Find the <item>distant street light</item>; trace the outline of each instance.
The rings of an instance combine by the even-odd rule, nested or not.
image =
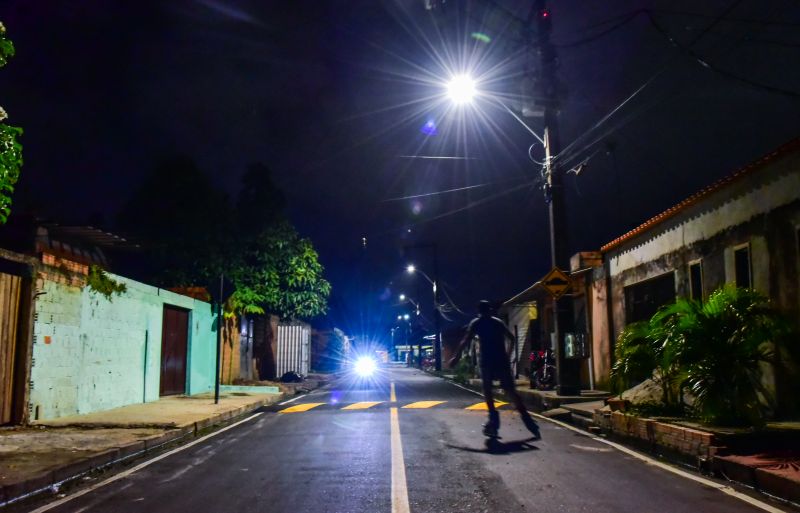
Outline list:
[[[419,303],[408,297],[404,294],[400,294],[398,299],[402,302],[408,302],[412,304],[415,308],[415,312],[418,317],[420,314],[420,308]]]
[[[414,274],[418,273],[424,277],[432,286],[434,306],[435,340],[434,341],[434,358],[436,371],[441,371],[441,316],[440,305],[437,282],[438,280],[438,259],[435,245],[431,245],[434,251],[434,273],[435,279],[431,279],[428,275],[421,270],[416,268],[413,264],[409,264],[406,269],[409,274]]]

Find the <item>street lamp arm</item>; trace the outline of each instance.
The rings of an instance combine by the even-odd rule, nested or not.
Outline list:
[[[494,100],[500,105],[516,120],[532,135],[542,144],[546,144],[545,143],[544,139],[540,136],[529,126],[511,109],[504,103],[498,98],[492,97],[493,101]]]
[[[425,272],[418,268],[415,268],[414,273],[418,273],[422,275],[432,286],[435,286],[435,281],[428,276]]]

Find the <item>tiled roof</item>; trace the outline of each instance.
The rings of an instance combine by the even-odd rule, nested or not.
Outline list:
[[[605,253],[617,247],[626,241],[653,228],[657,225],[671,218],[714,193],[752,173],[758,169],[780,157],[794,151],[800,150],[800,136],[785,144],[768,154],[697,192],[679,203],[650,219],[644,223],[601,247],[601,252]]]

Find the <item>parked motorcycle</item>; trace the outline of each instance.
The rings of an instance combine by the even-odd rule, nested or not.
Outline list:
[[[553,352],[549,349],[543,350],[535,350],[531,352],[529,359],[531,363],[530,388],[542,390],[550,390],[554,388],[556,384],[556,364]]]

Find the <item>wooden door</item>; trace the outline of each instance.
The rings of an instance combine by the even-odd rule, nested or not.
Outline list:
[[[17,348],[17,339],[19,312],[19,303],[22,277],[0,273],[0,425],[14,421],[15,373],[14,371]]]
[[[186,394],[186,378],[189,318],[188,311],[175,307],[165,305],[163,316],[162,343],[160,396]]]

